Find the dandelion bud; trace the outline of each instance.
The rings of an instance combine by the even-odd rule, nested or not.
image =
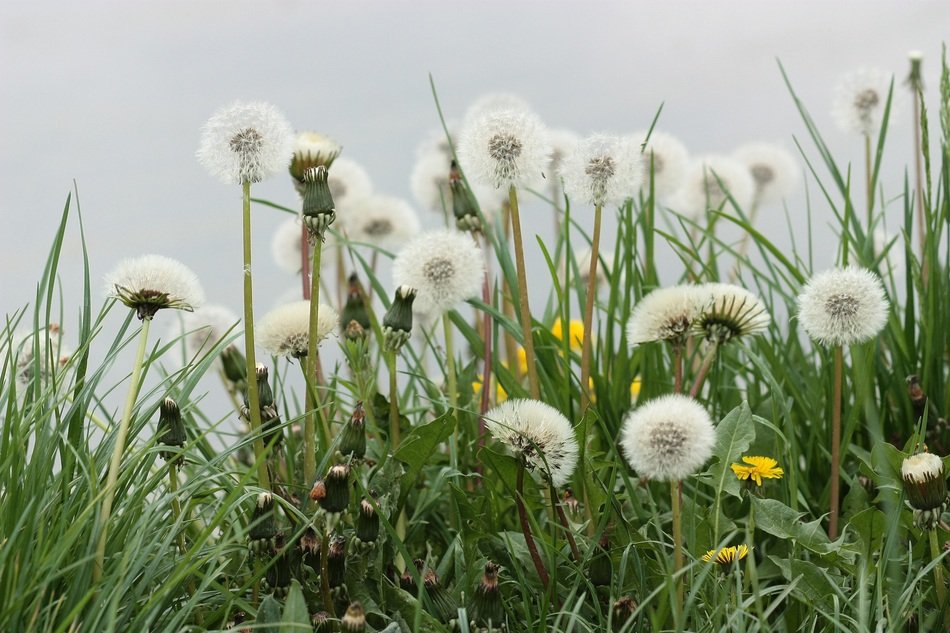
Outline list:
[[[356,459],[363,459],[366,450],[365,414],[361,400],[357,405],[348,423],[344,426],[339,446],[339,450],[344,456],[351,455]]]
[[[266,576],[267,583],[273,591],[276,598],[286,598],[292,578],[291,559],[290,548],[285,547],[285,538],[283,533],[278,533],[274,539],[274,547],[277,551],[274,563],[267,569]]]
[[[276,408],[273,393],[269,384],[267,367],[263,364],[258,364],[255,373],[258,386],[261,420],[261,430],[262,440],[266,445],[272,442],[275,447],[280,445],[282,441],[281,424],[279,414]],[[245,391],[244,400],[244,407],[242,411],[247,419],[250,419],[249,410],[249,396]]]
[[[303,175],[303,221],[308,229],[311,239],[322,239],[326,230],[336,219],[335,208],[328,182],[328,169],[323,165],[308,169]]]
[[[499,566],[489,560],[485,566],[484,574],[474,591],[469,609],[472,627],[483,627],[489,630],[500,630],[504,620],[504,610],[500,593],[498,579]]]
[[[348,294],[346,303],[342,311],[340,322],[346,330],[345,333],[348,332],[351,322],[354,321],[359,324],[363,330],[370,330],[371,324],[365,302],[365,293],[357,275],[354,273],[350,275],[348,282]],[[351,337],[347,333],[347,339]]]
[[[591,583],[596,586],[609,586],[612,576],[612,567],[609,552],[610,546],[608,534],[605,532],[598,541],[595,551],[591,559],[588,572]]]
[[[329,545],[327,562],[328,568],[328,581],[331,588],[339,587],[344,583],[345,575],[346,541],[344,535],[336,535],[331,540]]]
[[[364,610],[360,602],[357,601],[350,604],[341,620],[341,630],[346,633],[361,633],[366,630],[366,620]]]
[[[614,631],[624,630],[626,624],[633,615],[637,608],[637,605],[633,598],[626,596],[618,600],[613,604],[612,613],[613,616],[612,621]]]
[[[921,51],[917,50],[908,52],[908,56],[911,66],[910,72],[905,82],[912,90],[919,91],[923,91],[922,72],[922,62],[923,56]]]
[[[379,534],[380,520],[372,504],[365,499],[361,501],[359,512],[356,521],[355,529],[357,539],[364,543],[371,543],[376,541]]]
[[[350,489],[349,480],[350,468],[344,464],[331,467],[325,479],[326,495],[320,502],[321,506],[326,512],[333,513],[337,513],[345,511],[349,504]]]
[[[324,611],[317,612],[311,616],[311,620],[314,633],[333,633],[334,630],[333,625],[334,621],[331,617],[330,614]]]
[[[412,328],[412,305],[416,295],[416,289],[404,285],[397,288],[393,302],[383,318],[383,331],[386,350],[398,352],[405,343],[409,340]]]
[[[455,618],[457,614],[458,606],[452,595],[442,586],[436,573],[432,568],[428,568],[423,575],[424,586],[426,593],[432,602],[434,610],[434,615],[444,623],[448,623]]]
[[[400,577],[399,580],[400,587],[405,591],[414,595],[415,595],[417,590],[416,583],[408,568],[407,568]],[[413,563],[420,574],[423,574],[425,567],[425,562],[421,559],[414,559]]]
[[[313,486],[310,492],[310,499],[314,501],[320,502],[325,498],[327,493],[325,481],[321,479],[316,481]]]
[[[298,185],[304,183],[306,174],[309,170],[320,167],[329,169],[342,151],[342,147],[335,140],[316,132],[308,131],[298,134],[294,142],[294,146],[289,169],[291,175]]]
[[[359,342],[366,338],[368,330],[355,320],[350,320],[346,325],[343,332],[344,337],[347,341],[354,342]]]
[[[926,452],[917,454],[903,460],[901,473],[904,489],[910,506],[914,511],[914,522],[919,528],[927,530],[936,528],[943,512],[947,509],[947,490],[943,462],[939,456]]]
[[[228,381],[233,384],[236,388],[242,391],[246,388],[246,380],[247,376],[246,365],[246,360],[244,356],[236,346],[230,345],[221,352],[220,358],[224,374]]]
[[[474,195],[462,179],[457,164],[453,159],[449,175],[449,187],[452,197],[452,204],[458,230],[475,232],[482,230],[481,222],[478,212],[478,206]]]
[[[273,511],[274,507],[273,497],[269,492],[263,492],[258,495],[257,502],[251,517],[249,528],[250,547],[253,552],[260,553],[267,551],[272,551],[275,546],[276,531]]]
[[[320,570],[320,560],[321,544],[316,532],[313,527],[308,527],[301,536],[298,542],[298,547],[301,562],[315,570]]]
[[[160,416],[157,434],[157,443],[166,446],[181,448],[186,443],[186,434],[178,406],[172,398],[165,398],[160,408]],[[160,455],[167,461],[178,461],[180,455],[176,457],[176,451],[161,451]]]

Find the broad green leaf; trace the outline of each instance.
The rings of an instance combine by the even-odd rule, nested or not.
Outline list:
[[[838,550],[838,545],[829,540],[819,520],[807,523],[802,522],[800,518],[803,513],[796,512],[781,502],[773,499],[760,499],[753,496],[751,499],[755,514],[756,527],[781,539],[795,539],[801,546],[820,554],[826,554]]]
[[[278,625],[281,621],[281,604],[270,595],[266,595],[263,599],[260,604],[256,618],[257,630],[263,633],[279,633]]]
[[[743,402],[723,418],[716,428],[716,444],[714,454],[719,460],[710,467],[711,483],[715,487],[717,497],[725,492],[740,498],[740,482],[730,468],[731,464],[739,460],[755,438],[755,432],[752,414],[747,402]]]
[[[794,559],[786,559],[775,556],[768,557],[781,571],[787,581],[799,580],[794,591],[802,594],[809,602],[820,604],[826,602],[829,597],[835,593],[835,586],[829,578],[813,563],[809,561]]]
[[[312,626],[306,602],[300,585],[295,579],[292,584],[284,606],[279,633],[293,633],[303,631],[312,631]]]
[[[396,451],[394,457],[406,465],[406,472],[402,480],[402,495],[404,496],[415,481],[423,466],[441,443],[447,440],[454,430],[456,422],[456,417],[449,412],[432,421],[413,428]]]

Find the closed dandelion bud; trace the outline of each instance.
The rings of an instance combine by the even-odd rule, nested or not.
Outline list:
[[[922,72],[922,52],[918,50],[913,50],[908,53],[908,56],[911,66],[910,72],[904,83],[915,91],[923,91]]]
[[[274,564],[269,567],[266,573],[266,581],[273,591],[276,597],[281,598],[286,596],[292,579],[291,558],[290,548],[285,548],[285,538],[282,532],[275,535],[274,546],[277,551]]]
[[[943,512],[947,509],[947,489],[943,461],[939,456],[926,452],[917,454],[903,460],[901,471],[903,485],[909,505],[914,511],[914,523],[921,529],[935,529],[939,523]]]
[[[355,320],[350,320],[346,325],[343,331],[344,338],[348,341],[360,341],[366,338],[368,330],[366,329]]]
[[[305,170],[303,177],[303,221],[309,232],[311,239],[322,239],[326,230],[336,219],[335,207],[328,182],[328,169],[323,165]]]
[[[315,570],[320,570],[320,559],[321,545],[319,537],[313,527],[308,527],[301,536],[297,544],[301,562]]]
[[[310,499],[317,502],[322,502],[322,500],[326,498],[327,491],[325,481],[321,479],[316,481],[313,486],[310,492]]]
[[[262,441],[267,445],[273,443],[276,448],[282,441],[281,424],[279,415],[276,408],[273,393],[269,384],[267,367],[259,363],[256,368],[256,378],[258,386],[261,420],[261,427]],[[245,391],[243,412],[246,418],[250,420],[248,396]]]
[[[612,576],[612,567],[609,552],[610,546],[608,534],[604,533],[599,540],[596,547],[589,566],[589,577],[592,584],[596,586],[609,586]]]
[[[637,604],[631,597],[627,596],[619,599],[613,604],[612,611],[612,620],[614,632],[622,630],[633,615],[637,608]]]
[[[311,620],[314,633],[333,633],[334,630],[333,625],[334,621],[331,617],[330,614],[324,611],[317,612],[311,616]]]
[[[246,380],[247,376],[246,365],[246,360],[243,354],[233,345],[224,349],[221,353],[220,357],[224,374],[228,381],[243,391],[246,387]]]
[[[362,543],[370,543],[376,541],[379,534],[380,520],[372,504],[364,499],[361,503],[355,526],[356,536]]]
[[[345,456],[352,456],[357,459],[363,459],[366,449],[365,413],[361,402],[358,402],[354,411],[350,419],[343,429],[339,447],[340,452]]]
[[[412,328],[412,307],[417,291],[413,288],[404,285],[397,288],[393,302],[383,318],[383,331],[386,350],[398,352],[405,343],[409,340]]]
[[[328,570],[328,581],[331,588],[338,587],[344,583],[345,577],[346,541],[345,537],[341,535],[336,535],[331,540],[329,545],[327,562]]]
[[[166,446],[181,448],[187,439],[179,409],[175,401],[171,398],[165,398],[160,408],[160,416],[157,435],[157,443]],[[177,461],[175,451],[161,451],[160,455],[167,461],[173,460]]]
[[[365,330],[371,329],[371,324],[365,302],[365,293],[357,275],[353,272],[348,279],[348,291],[347,300],[341,314],[340,323],[347,329],[351,321],[355,321]]]
[[[366,630],[366,620],[364,610],[360,602],[357,601],[350,604],[341,620],[341,631],[348,633],[361,633]]]
[[[274,504],[272,494],[264,491],[258,495],[257,502],[253,512],[249,526],[249,537],[251,550],[257,553],[273,550],[275,542],[276,530],[274,518]]]
[[[331,467],[324,481],[326,486],[326,495],[320,503],[322,508],[329,513],[337,513],[345,511],[349,505],[350,489],[350,484],[349,480],[350,468],[344,464]]]
[[[447,623],[454,619],[457,615],[458,605],[454,598],[441,584],[437,575],[434,570],[430,568],[423,575],[424,586],[426,593],[432,602],[434,610],[434,615],[443,622]]]
[[[485,566],[484,575],[474,590],[469,611],[473,627],[483,627],[488,630],[492,629],[497,630],[503,627],[504,615],[504,609],[500,592],[498,580],[499,566],[489,560]]]
[[[259,403],[262,408],[274,405],[275,401],[268,379],[268,370],[265,364],[258,364],[256,367],[256,376],[259,393]]]
[[[451,193],[453,210],[458,230],[475,232],[482,230],[481,222],[478,212],[478,206],[474,195],[461,178],[457,163],[453,159],[449,175],[449,188]]]

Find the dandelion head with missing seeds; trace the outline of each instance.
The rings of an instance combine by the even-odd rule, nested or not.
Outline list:
[[[461,165],[470,179],[496,188],[531,185],[541,178],[549,162],[550,150],[546,129],[538,117],[530,110],[518,108],[489,109],[466,122],[461,130],[457,152]]]
[[[763,302],[755,295],[744,288],[732,284],[718,283],[709,283],[698,286],[696,291],[703,306],[701,313],[695,320],[693,326],[694,331],[704,336],[708,341],[723,344],[733,339],[759,333],[767,329],[771,322],[771,316]]]
[[[678,394],[671,394],[650,401],[629,413],[623,423],[620,442],[624,455],[637,474],[652,480],[667,481],[679,481],[694,473],[711,457],[715,444],[715,431],[710,417],[705,408],[694,399]]]
[[[627,325],[627,342],[632,346],[659,341],[667,341],[674,345],[682,345],[691,334],[693,324],[700,316],[709,303],[707,294],[700,292],[696,285],[679,285],[656,289],[643,297],[634,307]]]
[[[282,305],[268,313],[258,323],[255,333],[259,344],[269,353],[275,356],[291,357],[299,360],[307,356],[310,333],[310,301],[302,300]],[[317,330],[315,334],[319,343],[336,330],[340,317],[334,309],[321,303],[318,308]]]
[[[115,298],[128,307],[134,309],[140,319],[152,319],[159,309],[175,309],[192,311],[204,302],[204,292],[196,275],[181,262],[164,256],[151,254],[122,260],[116,268],[105,277],[105,296]]]
[[[312,131],[304,131],[295,136],[289,167],[290,175],[299,183],[303,182],[306,174],[309,170],[320,167],[330,168],[342,151],[342,146],[331,138],[321,133]]]
[[[865,68],[855,71],[844,76],[836,87],[832,113],[837,125],[843,132],[871,136],[877,134],[883,122],[885,108],[889,97],[892,78],[891,74],[882,70]],[[895,120],[895,109],[892,101],[889,120]]]
[[[880,278],[874,273],[862,268],[852,266],[843,269],[837,268],[818,274],[809,281],[798,298],[798,317],[802,326],[811,338],[824,345],[833,346],[859,344],[871,339],[883,329],[887,321],[889,304]]]
[[[639,146],[627,138],[598,134],[579,141],[564,159],[560,167],[560,174],[563,180],[565,193],[572,199],[596,206],[611,205],[617,206],[636,193],[642,181],[642,163]]]
[[[258,183],[287,168],[291,160],[294,143],[294,136],[291,126],[281,112],[272,105],[260,102],[238,102],[217,111],[204,125],[197,155],[199,162],[215,176],[227,184]]]
[[[527,469],[540,472],[556,487],[564,485],[570,478],[577,463],[578,445],[573,428],[567,418],[552,406],[536,400],[511,399],[490,410],[485,417],[486,425],[492,436],[509,446]]]
[[[393,278],[396,286],[407,286],[417,290],[414,309],[418,312],[439,315],[451,309],[458,303],[477,295],[481,291],[485,268],[482,250],[467,233],[444,229],[425,232],[414,239],[396,256],[393,267]]]

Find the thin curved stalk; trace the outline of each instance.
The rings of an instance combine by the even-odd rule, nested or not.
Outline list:
[[[586,410],[591,398],[589,381],[592,352],[592,331],[593,309],[596,301],[597,279],[597,272],[601,226],[602,206],[596,204],[591,249],[591,258],[583,325],[583,332],[581,370],[581,391],[580,410],[582,415]]]
[[[524,251],[517,195],[515,188],[512,184],[509,188],[509,204],[511,215],[516,261],[520,308],[520,320],[522,325],[530,392],[532,399],[540,400],[540,388],[537,370],[532,330],[532,319],[529,305],[526,276]]]

